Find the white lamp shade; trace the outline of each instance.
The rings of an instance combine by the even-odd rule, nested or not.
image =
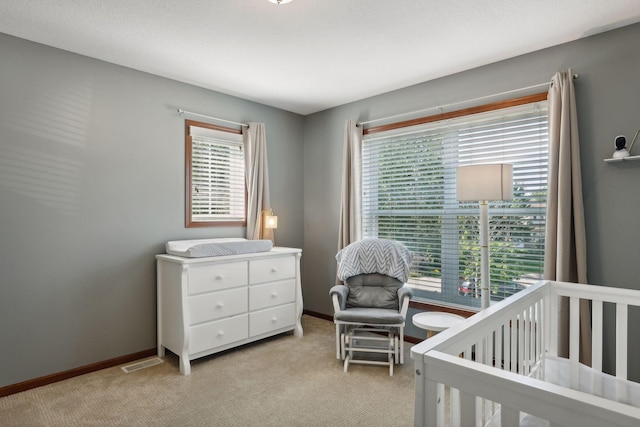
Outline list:
[[[265,228],[270,229],[277,229],[278,225],[278,217],[274,215],[267,215],[265,219]]]
[[[510,164],[479,164],[479,165],[458,166],[456,173],[456,187],[457,199],[460,201],[494,201],[509,200],[513,199],[513,166]]]

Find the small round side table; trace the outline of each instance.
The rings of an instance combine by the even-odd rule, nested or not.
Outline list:
[[[412,319],[413,324],[419,328],[427,330],[427,338],[431,337],[436,333],[444,330],[460,322],[466,318],[452,313],[444,312],[437,312],[433,311],[431,312],[423,312],[414,315]]]

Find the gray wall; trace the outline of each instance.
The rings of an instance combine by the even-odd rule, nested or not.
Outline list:
[[[575,83],[581,142],[581,154],[588,251],[588,275],[590,283],[640,289],[638,258],[640,251],[640,224],[637,218],[640,211],[640,161],[622,164],[605,164],[602,159],[612,156],[614,136],[625,134],[630,140],[640,125],[640,56],[638,49],[640,38],[640,23],[617,30],[497,63],[352,103],[305,117],[304,133],[305,212],[304,221],[304,288],[306,309],[326,314],[332,313],[328,291],[334,281],[339,219],[339,208],[344,121],[348,119],[368,120],[481,97],[549,81],[555,72],[571,68],[581,76]],[[636,334],[631,333],[631,347],[636,359],[640,352],[640,344]],[[640,368],[632,364],[629,368],[634,378],[640,378]],[[605,343],[607,350],[606,360],[611,362],[613,355],[610,343]],[[409,334],[422,337],[424,332],[409,330]],[[640,142],[636,142],[633,153],[640,154]]]
[[[244,228],[184,229],[184,120],[176,113],[178,107],[236,121],[265,122],[269,154],[272,204],[280,219],[275,241],[282,246],[303,247],[303,161],[303,117],[298,115],[0,34],[0,346],[0,387],[153,348],[156,344],[155,254],[164,252],[164,242],[175,239],[244,236]]]
[[[589,281],[595,284],[639,288],[637,259],[640,228],[634,220],[640,208],[640,163],[606,164],[601,160],[611,155],[615,135],[631,137],[640,126],[640,56],[637,52],[640,24],[337,107],[304,117],[0,34],[0,343],[0,387],[155,347],[155,253],[162,253],[165,241],[186,238],[243,236],[242,228],[185,229],[183,208],[184,164],[183,120],[174,111],[177,107],[238,121],[260,121],[266,123],[269,154],[272,203],[279,217],[276,244],[302,248],[304,309],[332,315],[328,291],[334,280],[339,208],[344,120],[349,118],[367,120],[470,99],[549,81],[554,72],[571,68],[581,76],[576,85],[580,124],[584,191],[588,239]],[[640,344],[632,334],[631,351],[638,355]],[[640,377],[637,366],[630,366],[631,374]],[[608,362],[614,353],[607,350]]]

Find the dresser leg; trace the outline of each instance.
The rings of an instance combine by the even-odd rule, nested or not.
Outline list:
[[[297,337],[302,337],[303,335],[303,331],[301,323],[299,319],[298,318],[294,332],[294,336]]]
[[[190,367],[190,363],[189,359],[187,355],[184,355],[179,358],[180,373],[186,376],[190,375],[191,371]]]
[[[158,357],[165,357],[165,350],[164,346],[160,345],[158,345],[157,352]]]

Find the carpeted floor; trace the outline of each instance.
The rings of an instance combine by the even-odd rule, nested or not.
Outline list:
[[[299,338],[286,334],[192,362],[192,375],[185,377],[179,374],[177,357],[169,353],[162,364],[125,374],[118,366],[2,398],[0,398],[0,425],[5,426],[312,426],[409,426],[413,425],[414,385],[412,362],[409,355],[410,344],[405,344],[405,365],[396,365],[393,378],[389,376],[387,366],[352,365],[345,375],[341,362],[335,358],[334,326],[332,322],[304,315],[303,319],[304,337]]]

